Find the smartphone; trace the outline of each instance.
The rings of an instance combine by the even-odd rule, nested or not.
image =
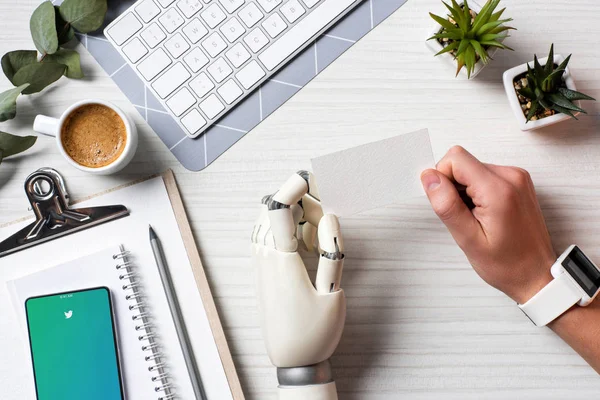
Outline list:
[[[123,388],[111,298],[109,289],[105,287],[93,288],[28,298],[25,303],[27,321],[37,400],[124,400]]]

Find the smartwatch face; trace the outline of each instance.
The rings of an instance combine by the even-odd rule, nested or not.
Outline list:
[[[562,265],[578,284],[582,287],[589,297],[594,297],[600,286],[600,271],[595,266],[576,245],[571,252],[562,263]]]

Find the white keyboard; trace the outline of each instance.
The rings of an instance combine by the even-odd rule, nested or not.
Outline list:
[[[278,70],[324,31],[363,0],[139,0],[107,27],[104,32],[109,41],[114,45],[189,136],[196,137],[201,134]]]

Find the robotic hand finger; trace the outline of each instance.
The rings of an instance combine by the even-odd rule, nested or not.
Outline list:
[[[328,360],[338,346],[344,328],[346,313],[346,299],[340,284],[344,260],[344,245],[338,220],[335,215],[323,215],[313,176],[307,172],[301,171],[288,179],[278,192],[263,199],[261,213],[252,233],[253,250],[252,259],[256,273],[262,330],[268,354],[273,364],[278,368],[279,392],[280,400],[310,399],[315,400],[337,400],[337,395]],[[315,284],[311,282],[302,259],[298,253],[298,231],[309,249],[313,248],[317,234],[321,253]]]

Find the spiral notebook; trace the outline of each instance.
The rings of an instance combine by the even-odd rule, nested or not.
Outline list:
[[[188,393],[186,371],[179,371],[175,366],[183,362],[177,351],[177,344],[165,329],[161,329],[163,319],[168,321],[169,311],[163,292],[151,292],[144,289],[143,285],[134,278],[139,273],[142,279],[151,280],[157,278],[149,267],[140,274],[141,268],[132,260],[124,259],[126,253],[123,247],[114,246],[107,249],[16,280],[9,282],[9,289],[22,326],[26,328],[26,323],[23,304],[30,297],[102,286],[109,287],[114,312],[117,336],[126,399],[169,399],[175,396],[176,391],[182,394],[181,398],[194,398],[183,394]]]
[[[110,204],[125,204],[131,212],[130,216],[89,229],[12,254],[2,259],[2,280],[16,312],[17,323],[13,324],[18,334],[0,331],[0,342],[17,350],[19,338],[24,345],[22,355],[30,367],[29,371],[19,371],[20,376],[31,374],[30,387],[16,398],[35,398],[24,306],[25,301],[28,297],[99,286],[109,287],[115,309],[115,318],[126,400],[183,399],[195,399],[191,382],[148,238],[148,223],[152,225],[161,239],[204,389],[208,400],[243,400],[244,398],[223,332],[176,186],[173,175],[169,173],[105,193],[77,203],[80,207]],[[0,240],[31,220],[25,220],[0,228]],[[0,372],[11,375],[12,371],[0,364]]]

